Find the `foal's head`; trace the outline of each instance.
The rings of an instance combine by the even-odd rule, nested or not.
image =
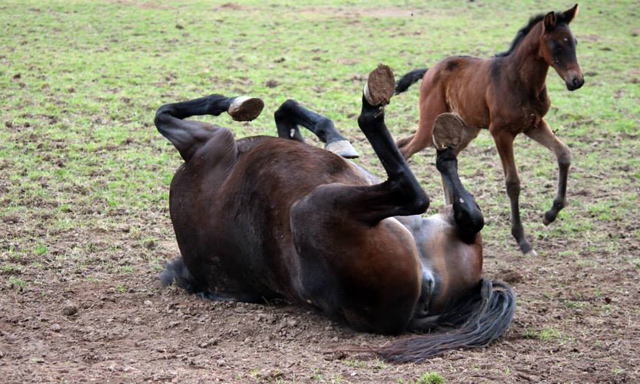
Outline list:
[[[576,55],[576,50],[577,40],[573,35],[569,27],[570,22],[578,15],[578,7],[577,3],[574,7],[564,12],[557,13],[553,12],[548,13],[542,21],[543,32],[540,43],[540,55],[550,66],[554,68],[559,75],[565,82],[568,90],[572,91],[578,89],[584,84],[584,79]]]

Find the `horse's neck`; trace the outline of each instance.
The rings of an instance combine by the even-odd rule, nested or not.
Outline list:
[[[505,58],[508,64],[507,67],[511,73],[511,78],[517,78],[518,82],[527,89],[538,94],[545,88],[546,79],[549,68],[549,66],[539,54],[540,48],[539,42],[542,32],[542,27],[539,23],[524,39],[513,53]]]

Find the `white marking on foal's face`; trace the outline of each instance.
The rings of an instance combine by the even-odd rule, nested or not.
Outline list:
[[[290,132],[290,137],[293,138],[294,138],[295,134],[295,129],[291,129]]]

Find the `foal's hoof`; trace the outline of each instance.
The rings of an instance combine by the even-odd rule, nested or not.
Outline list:
[[[236,121],[251,121],[258,117],[262,111],[264,107],[264,103],[261,99],[257,98],[252,98],[244,96],[240,96],[233,99],[231,104],[228,109],[228,114]]]
[[[353,147],[348,140],[339,140],[325,144],[325,149],[338,155],[344,158],[350,159],[359,157],[359,155]]]
[[[392,70],[387,66],[379,63],[378,67],[369,74],[368,79],[364,87],[363,93],[366,100],[371,106],[383,106],[389,104],[390,101],[395,91],[395,79]]]
[[[464,122],[459,116],[451,113],[445,113],[438,115],[434,124],[433,137],[433,145],[437,150],[454,149],[460,144],[466,124]]]
[[[530,249],[530,250],[524,253],[524,256],[531,256],[535,257],[539,255],[537,253],[534,249]]]

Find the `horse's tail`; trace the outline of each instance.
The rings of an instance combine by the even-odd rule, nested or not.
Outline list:
[[[419,81],[423,78],[425,74],[428,70],[427,68],[419,68],[421,69],[416,69],[409,72],[403,76],[396,82],[395,93],[396,95],[405,92],[410,86]]]
[[[500,281],[491,281],[483,278],[476,292],[469,297],[449,308],[421,331],[428,331],[432,329],[448,329],[448,331],[438,332],[426,335],[412,337],[392,343],[377,350],[377,354],[385,360],[391,362],[421,362],[433,356],[452,350],[461,348],[465,349],[486,346],[503,335],[509,327],[513,319],[516,305],[516,295],[510,286]]]
[[[179,257],[166,263],[164,269],[159,276],[159,280],[164,288],[173,284],[183,289],[189,293],[197,294],[202,296],[206,296],[206,289],[205,289],[199,285],[185,264],[183,257]]]

